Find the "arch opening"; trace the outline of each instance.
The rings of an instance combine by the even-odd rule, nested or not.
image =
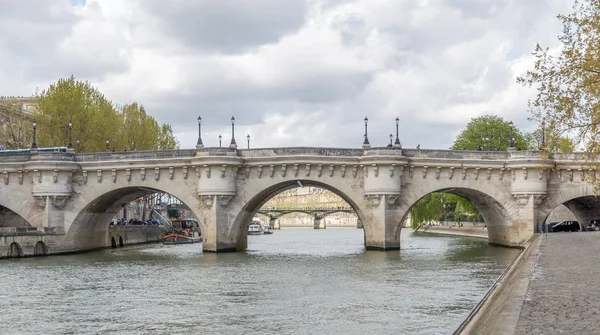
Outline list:
[[[574,231],[578,227],[580,231],[584,231],[588,230],[595,231],[600,231],[600,198],[593,195],[584,195],[567,199],[563,202],[555,205],[549,204],[547,213],[541,222],[546,224],[546,227],[540,227],[548,231]],[[554,226],[560,226],[560,229],[553,229]],[[567,222],[570,224],[559,224]],[[569,230],[567,226],[572,227]]]
[[[38,241],[35,246],[34,249],[34,256],[44,256],[48,255],[48,249],[46,244],[42,241]]]
[[[197,222],[195,234],[203,237],[205,229],[198,218],[197,214],[179,197],[159,189],[136,186],[114,189],[102,194],[87,203],[82,204],[79,211],[68,228],[66,238],[71,240],[78,246],[78,250],[118,246],[124,246],[123,234],[130,236],[124,229],[152,229],[148,226],[157,226],[153,234],[160,234],[162,239],[164,232],[171,228],[173,221],[177,219],[188,219]],[[148,240],[147,234],[137,234]],[[142,242],[134,240],[130,243],[144,243],[149,241]],[[138,226],[136,227],[121,227],[119,226]],[[152,242],[157,240],[153,237]]]
[[[118,246],[120,247],[124,247],[124,241],[122,236],[119,236],[119,241]]]
[[[13,242],[9,247],[7,258],[19,258],[23,256],[23,252],[21,247],[19,243],[15,242]]]
[[[298,229],[304,228],[317,229],[325,229],[331,223],[330,227],[351,227],[355,231],[357,227],[358,218],[362,215],[358,206],[350,197],[334,187],[323,183],[309,180],[294,180],[273,185],[257,193],[245,204],[234,222],[234,229],[238,229],[238,245],[248,246],[248,228],[252,222],[260,221],[263,226],[272,225],[277,221],[277,229],[285,230],[289,228]],[[336,225],[334,218],[336,214],[332,211],[340,212],[342,207],[347,211],[351,211],[351,219],[347,218],[339,219]],[[251,238],[250,243],[257,240]],[[304,237],[297,236],[296,239]],[[358,240],[363,242],[364,238]]]
[[[33,226],[24,218],[9,208],[4,206],[0,205],[0,228],[29,228]]]
[[[448,226],[459,227],[465,226],[465,220],[469,220],[468,226],[472,226],[487,230],[488,240],[493,243],[500,243],[504,234],[501,230],[503,226],[509,225],[512,221],[511,217],[507,209],[497,200],[491,196],[478,190],[466,188],[442,188],[426,194],[422,196],[411,204],[408,210],[399,225],[398,234],[402,226],[406,226],[406,222],[411,214],[417,214],[412,210],[425,199],[433,198],[434,201],[436,195],[443,199],[443,194],[448,194],[459,198],[455,198],[448,201],[453,206],[440,206],[440,211],[437,220],[429,218],[429,221],[444,221]],[[461,211],[456,209],[460,206],[464,207]],[[417,224],[411,225],[413,229],[417,228]],[[472,207],[468,206],[469,203]]]
[[[117,248],[117,243],[115,237],[113,237],[115,236],[111,237],[111,248],[113,249]]]

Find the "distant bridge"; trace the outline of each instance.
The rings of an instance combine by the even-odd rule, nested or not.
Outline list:
[[[357,214],[352,208],[342,207],[338,208],[315,208],[307,209],[308,208],[301,209],[270,209],[272,208],[261,209],[256,212],[257,214],[261,214],[269,218],[269,225],[275,229],[279,229],[280,227],[279,218],[286,215],[296,213],[302,213],[313,217],[314,221],[314,229],[325,229],[326,226],[324,218],[330,215],[338,213],[346,213]],[[362,229],[362,224],[359,219],[357,226]]]

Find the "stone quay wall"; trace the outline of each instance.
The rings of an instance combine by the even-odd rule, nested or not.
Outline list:
[[[457,225],[452,226],[434,225],[423,225],[417,230],[418,232],[434,234],[456,236],[460,236],[482,238],[488,239],[488,229],[483,224],[477,225],[470,224],[465,222],[461,228]]]
[[[162,226],[152,225],[147,225],[113,226],[115,225],[109,227],[108,234],[106,240],[106,247],[111,247],[149,243],[159,243],[166,232]],[[112,243],[114,238],[114,244]]]
[[[0,229],[0,258],[14,258],[21,257],[44,256],[49,254],[51,250],[59,248],[64,235],[60,234],[55,234],[52,230],[41,228],[19,228],[5,227]]]

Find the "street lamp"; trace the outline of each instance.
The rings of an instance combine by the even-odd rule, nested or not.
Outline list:
[[[198,133],[199,131],[198,139],[196,147],[198,149],[200,149],[204,147],[202,142],[201,135],[201,120],[202,120],[200,116],[198,116]]]
[[[106,142],[106,152],[109,152],[109,139],[107,138],[105,142]]]
[[[387,147],[393,147],[393,135],[391,134],[389,135],[390,139],[390,142]]]
[[[233,149],[237,149],[237,145],[235,139],[234,131],[235,121],[235,117],[233,116],[231,117],[232,133],[232,137],[231,142],[229,147]]]
[[[513,122],[511,121],[509,122],[510,128],[510,135],[509,150],[514,150],[515,148],[515,144],[513,134]]]
[[[221,143],[222,137],[220,133],[218,137],[219,141],[219,147],[221,147]]]
[[[77,146],[77,152],[80,152],[80,139],[78,139],[76,140]]]
[[[542,121],[541,128],[541,148],[539,149],[543,150],[544,149],[546,145],[545,140],[545,116]]]
[[[249,150],[250,144],[250,136],[248,133],[247,138],[247,147]]]
[[[369,148],[370,146],[370,144],[368,140],[368,119],[366,116],[364,119],[365,127],[364,140],[363,144],[363,148]]]
[[[396,121],[396,138],[394,144],[394,146],[399,147],[401,147],[401,143],[399,139],[399,118],[397,117],[395,121]]]
[[[33,149],[37,149],[38,148],[36,140],[36,128],[37,124],[35,118],[32,122],[33,128],[33,140],[31,148]]]
[[[70,120],[69,119],[68,124],[69,133],[68,144],[67,149],[73,149],[72,136],[72,121]]]

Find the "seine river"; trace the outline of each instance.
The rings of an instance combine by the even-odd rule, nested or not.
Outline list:
[[[302,228],[284,228],[271,235],[249,237],[249,249],[246,253],[228,254],[202,254],[200,245],[165,246],[158,244],[138,246],[74,255],[0,261],[0,325],[2,334],[359,334],[451,334],[464,319],[517,254],[517,250],[490,246],[483,240],[466,238],[418,236],[405,229],[402,234],[402,250],[398,252],[363,251],[363,230],[344,228],[317,230]]]

